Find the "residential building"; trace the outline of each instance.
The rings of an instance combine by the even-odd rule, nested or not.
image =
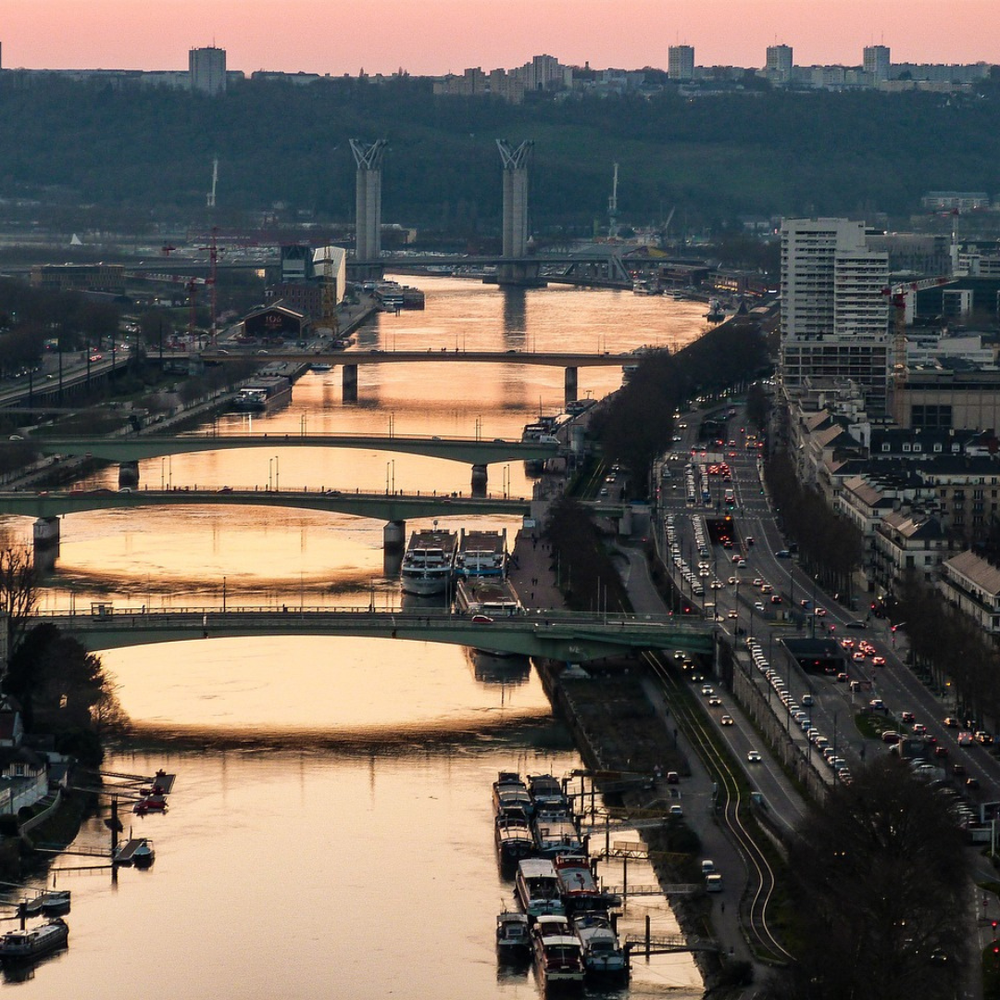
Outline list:
[[[873,45],[863,48],[863,68],[866,73],[871,74],[872,80],[876,85],[889,79],[890,73],[890,50],[888,46],[882,45]]]
[[[691,81],[694,77],[694,47],[689,45],[677,45],[668,47],[668,76],[670,80],[683,81]]]
[[[1000,567],[970,550],[955,555],[942,564],[938,587],[946,600],[978,624],[983,631],[990,636],[994,643],[1000,645]]]
[[[189,65],[190,87],[193,92],[198,92],[214,96],[225,92],[227,79],[226,72],[226,50],[213,46],[191,49],[189,53]]]
[[[765,76],[773,83],[786,84],[792,80],[793,60],[793,51],[791,46],[780,44],[766,48]]]
[[[935,517],[921,512],[900,510],[886,514],[875,529],[872,565],[875,586],[881,595],[897,593],[904,578],[911,572],[915,572],[923,580],[929,582],[936,579],[940,567],[948,551],[949,542],[939,520]]]

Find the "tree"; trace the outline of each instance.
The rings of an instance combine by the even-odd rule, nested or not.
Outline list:
[[[34,611],[38,600],[38,576],[27,546],[14,544],[10,538],[0,536],[0,609],[8,618],[11,653],[16,649],[24,633],[28,620]]]
[[[971,883],[963,836],[944,799],[928,783],[913,776],[905,762],[886,756],[856,772],[853,784],[833,787],[824,804],[804,821],[790,851],[795,910],[802,937],[796,963],[775,995],[808,996],[817,1000],[908,1000],[917,995],[926,1000],[958,996],[962,970],[968,966],[966,904]]]

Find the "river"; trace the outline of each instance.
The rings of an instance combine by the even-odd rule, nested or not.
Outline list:
[[[122,870],[115,887],[107,870],[59,873],[58,885],[73,891],[70,950],[45,962],[17,988],[32,997],[81,997],[124,988],[152,998],[455,997],[473,999],[534,997],[540,992],[532,972],[498,972],[493,945],[494,915],[512,900],[512,886],[496,870],[489,785],[501,768],[564,774],[580,763],[533,673],[482,673],[462,648],[383,640],[272,637],[192,642],[105,652],[102,657],[138,730],[136,742],[109,755],[108,770],[148,775],[161,766],[178,777],[167,815],[125,816],[126,830],[154,838],[158,858],[150,871]],[[266,508],[194,507],[89,513],[63,518],[60,561],[43,594],[42,607],[83,608],[94,598],[155,606],[220,603],[224,591],[230,604],[397,604],[398,584],[382,578],[381,523],[334,515]],[[681,347],[703,331],[703,304],[566,287],[506,292],[465,279],[403,278],[426,291],[426,311],[377,316],[357,335],[360,347],[417,348],[620,350],[647,345]],[[562,410],[563,370],[508,364],[485,367],[423,364],[362,367],[357,403],[342,403],[339,370],[305,375],[285,410],[253,418],[252,431],[272,434],[345,431],[510,437],[538,413]],[[142,484],[175,485],[468,491],[471,470],[459,464],[381,452],[279,448],[203,453],[141,463]],[[670,956],[637,963],[628,995],[700,997],[700,978],[689,956]],[[635,897],[621,926],[638,930],[649,913],[655,934],[674,930],[672,915],[657,897]],[[490,470],[490,489],[528,497],[532,485],[519,462]],[[580,368],[580,396],[600,397],[620,385],[621,371]],[[516,518],[440,518],[441,526],[506,527],[512,544]],[[107,843],[102,814],[80,831],[80,847]],[[247,417],[220,417],[220,430],[237,435],[251,429]],[[86,481],[88,487],[117,486],[115,468]],[[6,518],[15,533],[28,534],[30,521]],[[644,881],[641,865],[629,864],[629,883]],[[602,870],[609,884],[621,884],[621,872]],[[65,856],[56,867],[93,862]]]

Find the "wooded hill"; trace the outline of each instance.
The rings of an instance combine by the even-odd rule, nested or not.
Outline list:
[[[1000,84],[986,82],[976,96],[758,91],[687,100],[669,91],[653,97],[533,97],[518,107],[490,98],[434,97],[429,80],[403,77],[381,85],[344,78],[299,86],[280,81],[245,81],[218,98],[167,90],[50,79],[20,85],[14,73],[0,77],[0,198],[38,200],[40,206],[6,206],[5,213],[114,225],[124,220],[139,230],[153,218],[195,221],[203,216],[214,154],[220,159],[217,219],[234,221],[284,204],[289,218],[350,222],[354,209],[354,165],[348,139],[389,139],[384,164],[383,221],[474,238],[498,234],[501,205],[500,162],[494,139],[535,140],[530,199],[532,231],[538,236],[584,235],[606,224],[614,161],[619,163],[619,217],[623,226],[661,223],[674,208],[673,233],[734,224],[737,215],[886,213],[900,217],[919,210],[920,195],[933,188],[997,192],[1000,157]]]

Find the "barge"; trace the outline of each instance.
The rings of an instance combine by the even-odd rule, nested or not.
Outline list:
[[[455,560],[456,536],[454,532],[434,529],[413,532],[403,557],[401,571],[401,585],[404,592],[415,595],[427,596],[445,593],[451,583]]]

